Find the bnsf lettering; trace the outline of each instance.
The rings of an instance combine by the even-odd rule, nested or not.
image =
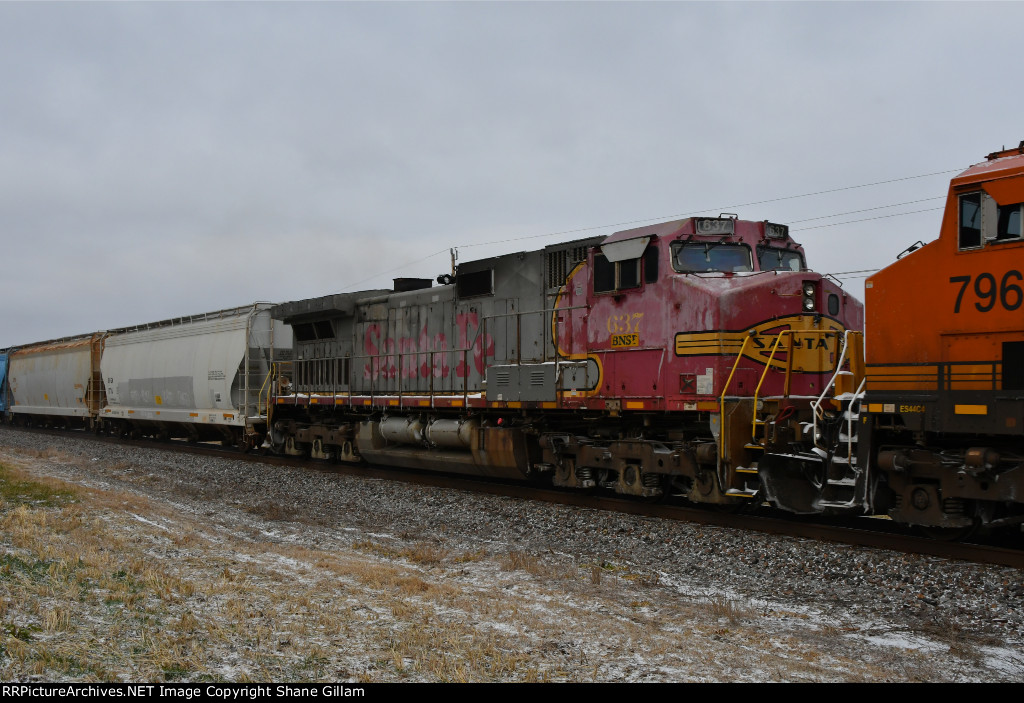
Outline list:
[[[639,345],[639,335],[635,334],[624,334],[622,335],[612,335],[611,340],[611,347],[631,347]]]
[[[977,300],[973,306],[980,312],[989,312],[998,304],[1004,309],[1010,311],[1018,310],[1024,300],[1024,290],[1016,283],[1024,280],[1024,276],[1018,270],[1009,270],[1002,277],[998,284],[994,275],[990,273],[980,273],[972,280],[972,276],[968,275],[950,277],[949,283],[961,283],[954,306],[954,313],[960,313],[965,294],[970,288]]]

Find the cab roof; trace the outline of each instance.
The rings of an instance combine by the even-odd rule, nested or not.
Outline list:
[[[994,152],[987,155],[986,160],[972,166],[952,179],[951,184],[952,188],[971,185],[992,180],[1016,176],[1024,174],[1024,140],[1017,147]]]

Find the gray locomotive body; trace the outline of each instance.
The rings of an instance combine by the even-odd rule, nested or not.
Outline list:
[[[274,307],[271,315],[291,326],[294,336],[294,360],[279,365],[275,400],[271,407],[270,440],[276,450],[299,455],[523,479],[540,459],[535,444],[526,442],[517,411],[528,398],[555,400],[556,383],[585,386],[587,377],[555,379],[559,359],[551,335],[552,309],[568,270],[586,258],[588,248],[601,240],[596,238],[460,264],[456,274],[438,277],[442,285],[433,285],[431,279],[396,279],[394,290],[370,290],[285,303]]]

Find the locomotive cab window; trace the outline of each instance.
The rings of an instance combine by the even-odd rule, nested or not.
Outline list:
[[[976,249],[990,242],[1021,241],[1024,236],[1024,226],[1021,221],[1024,214],[1024,203],[1000,205],[985,192],[974,192],[961,195],[959,199],[959,219],[958,246],[959,250]]]
[[[1024,204],[1019,203],[1007,206],[999,206],[997,211],[998,215],[996,234],[996,241],[1019,240],[1022,238],[1022,209],[1024,209]]]
[[[784,271],[796,271],[807,270],[802,255],[796,251],[781,248],[764,246],[758,248],[759,267],[763,271],[779,270]]]
[[[616,262],[611,262],[602,254],[594,252],[594,293],[612,292],[620,290],[632,289],[640,287],[640,258],[628,259]]]
[[[978,192],[960,196],[959,204],[960,208],[959,217],[959,235],[958,242],[960,250],[980,247],[982,239],[982,217],[981,208],[982,194]]]
[[[698,272],[752,272],[753,267],[750,247],[744,244],[713,242],[689,242],[674,245],[672,260],[674,269],[679,273]]]

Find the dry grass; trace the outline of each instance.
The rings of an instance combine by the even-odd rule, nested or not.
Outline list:
[[[708,612],[713,619],[725,622],[734,626],[738,624],[742,621],[750,618],[751,612],[745,608],[737,601],[721,595],[712,595],[707,598],[707,608]]]
[[[869,660],[861,649],[836,647],[847,633],[813,628],[796,614],[761,613],[737,600],[715,595],[690,595],[662,585],[659,574],[639,572],[609,560],[586,562],[518,549],[456,548],[417,533],[350,540],[326,531],[311,541],[300,514],[289,532],[289,514],[262,502],[249,509],[217,505],[219,523],[135,492],[90,490],[39,476],[49,461],[72,465],[81,458],[44,452],[37,456],[7,457],[0,483],[0,679],[13,682],[31,676],[64,681],[467,681],[750,680],[887,680],[899,669],[904,681],[936,675],[925,658],[901,654]],[[270,520],[284,537],[269,537],[255,520]],[[959,656],[966,644],[950,635],[950,651]],[[778,635],[780,623],[793,624],[803,629]],[[149,470],[131,471],[144,487]]]

